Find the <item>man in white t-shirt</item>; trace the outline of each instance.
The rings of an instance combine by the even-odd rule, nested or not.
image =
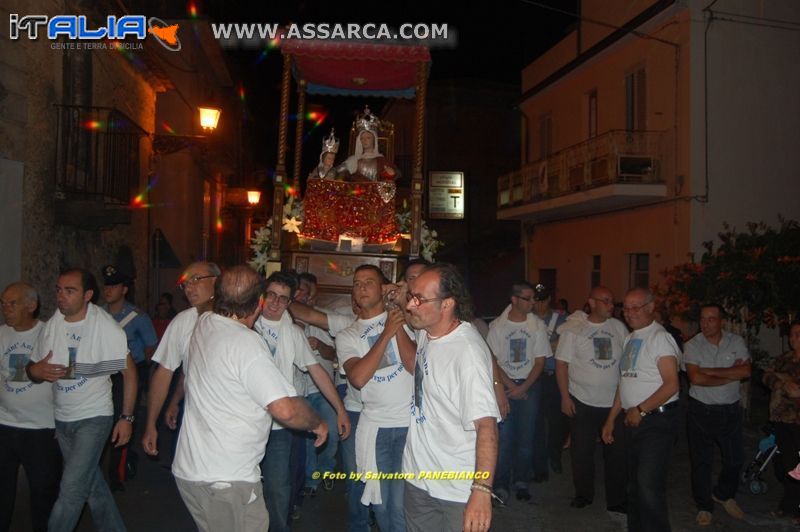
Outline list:
[[[407,530],[417,532],[463,530],[473,532],[486,532],[491,525],[492,509],[492,487],[498,448],[497,424],[500,416],[493,389],[491,356],[487,345],[471,324],[471,302],[464,281],[453,265],[438,263],[429,267],[409,285],[406,308],[409,314],[409,324],[418,331],[416,356],[403,364],[414,367],[414,388],[412,414],[403,461],[403,473],[411,476],[406,482],[404,501]],[[457,479],[442,479],[441,475],[459,475]]]
[[[710,303],[702,306],[700,313],[700,332],[684,345],[684,360],[690,384],[687,430],[692,468],[692,490],[698,511],[696,522],[703,527],[711,524],[714,501],[719,502],[734,519],[744,519],[744,513],[734,498],[738,487],[744,456],[742,429],[743,415],[740,403],[740,380],[749,378],[751,373],[750,357],[744,338],[724,330],[724,311],[719,304]],[[722,467],[715,487],[711,484],[714,447],[720,448]]]
[[[297,291],[297,277],[293,274],[278,271],[271,274],[266,281],[265,299],[262,313],[255,322],[254,329],[264,340],[277,367],[289,382],[294,381],[295,369],[309,373],[323,396],[333,407],[336,412],[336,424],[341,439],[348,438],[350,431],[350,423],[343,404],[333,384],[332,376],[327,374],[314,357],[304,333],[293,321],[286,309]],[[290,466],[292,439],[291,431],[286,430],[278,423],[273,423],[272,433],[261,464],[266,502],[273,532],[288,531],[290,500],[291,470]]]
[[[190,264],[183,273],[180,279],[179,286],[185,293],[191,307],[179,313],[172,319],[164,333],[152,358],[152,362],[157,364],[153,373],[148,391],[148,409],[144,435],[142,439],[142,446],[147,454],[154,456],[158,454],[157,442],[158,434],[156,424],[162,408],[169,392],[174,373],[186,360],[190,338],[199,315],[211,310],[216,279],[221,275],[219,267],[214,263],[201,261]],[[184,375],[182,371],[177,378],[176,386],[169,404],[164,414],[164,420],[169,428],[177,431],[179,420],[179,405],[184,395]]]
[[[49,518],[48,531],[71,532],[77,524],[85,503],[89,504],[96,527],[105,530],[125,530],[124,525],[118,509],[100,469],[99,461],[110,431],[112,443],[119,447],[125,445],[131,437],[137,386],[137,371],[129,352],[125,332],[111,316],[90,302],[98,291],[94,276],[85,269],[66,270],[57,278],[56,293],[58,310],[45,326],[32,354],[28,369],[29,376],[33,382],[53,381],[56,436],[63,455],[64,464],[58,497]],[[123,376],[123,392],[122,413],[114,424],[110,375],[119,371]]]
[[[336,336],[336,347],[339,360],[351,385],[359,391],[363,406],[356,431],[356,466],[366,487],[360,501],[367,506],[371,504],[380,530],[393,532],[406,530],[403,512],[403,482],[390,476],[400,474],[409,421],[410,397],[414,379],[403,364],[402,351],[409,360],[414,350],[413,342],[403,327],[404,315],[398,308],[387,314],[384,306],[383,287],[387,282],[381,270],[372,264],[358,266],[354,273],[352,295],[359,307],[359,319]],[[376,472],[389,477],[382,480],[370,480],[367,476]]]
[[[507,500],[513,479],[513,488],[519,500],[530,500],[529,483],[533,475],[534,438],[541,401],[540,377],[544,367],[546,357],[553,357],[545,323],[531,312],[533,306],[534,286],[525,281],[512,284],[510,302],[498,318],[490,322],[487,342],[498,362],[501,379],[505,386],[510,405],[510,414],[499,426],[500,448],[494,487],[501,500]]]
[[[37,532],[46,532],[50,513],[57,496],[60,473],[60,455],[54,435],[54,411],[52,383],[34,384],[27,375],[26,368],[35,345],[43,328],[43,323],[38,320],[38,295],[34,287],[17,281],[7,287],[0,298],[5,325],[0,326],[0,530],[8,531],[15,504],[19,466],[23,466],[28,482],[30,495],[31,529]]]
[[[570,418],[572,472],[575,495],[570,505],[574,508],[582,508],[592,503],[594,496],[595,465],[594,461],[596,441],[612,407],[619,381],[619,364],[627,331],[626,325],[612,317],[614,302],[612,292],[606,286],[593,287],[588,297],[589,315],[581,311],[574,312],[558,330],[560,338],[556,353],[556,371],[563,413]],[[603,447],[606,506],[608,511],[626,514],[626,492],[627,474],[624,438]],[[623,430],[621,414],[614,420],[618,434]]]
[[[679,417],[678,404],[678,367],[679,351],[673,338],[660,324],[654,321],[654,297],[648,289],[636,288],[627,293],[623,302],[624,317],[633,331],[626,338],[620,363],[620,381],[616,397],[602,431],[602,438],[605,443],[613,443],[615,421],[621,409],[625,411],[625,431],[628,459],[627,521],[629,531],[651,530],[655,531],[670,530],[666,493],[667,475]]]
[[[243,264],[227,270],[220,278],[215,289],[214,310],[199,317],[190,341],[185,371],[186,404],[184,417],[172,470],[183,500],[201,531],[264,531],[269,524],[261,487],[259,466],[268,438],[273,417],[291,428],[314,431],[317,445],[321,445],[327,436],[327,427],[302,399],[296,397],[293,387],[282,375],[263,340],[251,328],[260,314],[260,299],[263,293],[263,282],[257,272]]]

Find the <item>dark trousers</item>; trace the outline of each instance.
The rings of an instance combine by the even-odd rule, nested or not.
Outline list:
[[[788,472],[792,470],[797,466],[800,449],[800,424],[774,423],[774,430],[779,452],[775,457],[776,461],[776,469],[779,480],[783,485],[784,490],[780,505],[780,509],[788,515],[800,516],[799,504],[800,506],[800,481],[788,476]]]
[[[712,494],[723,501],[735,497],[744,460],[742,429],[742,410],[738,402],[730,405],[707,405],[690,397],[687,418],[687,430],[691,463],[692,490],[698,511],[713,512],[714,505]],[[713,451],[715,446],[719,447],[722,461],[722,468],[718,478],[716,487],[712,486]]]
[[[576,412],[570,423],[571,435],[571,455],[573,480],[576,496],[592,502],[595,492],[595,450],[597,445],[597,439],[601,434],[602,428],[608,416],[610,408],[596,407],[584,404],[572,397]],[[615,421],[614,431],[615,441],[610,445],[602,444],[606,500],[606,507],[624,506],[626,502],[627,466],[625,429],[623,423],[624,415],[620,413]]]
[[[548,476],[548,460],[552,466],[561,468],[561,456],[565,439],[569,430],[567,418],[561,411],[561,398],[555,375],[544,371],[539,378],[541,389],[541,400],[539,412],[536,422],[533,465],[535,476]]]
[[[54,503],[57,497],[61,471],[61,457],[55,437],[55,429],[26,429],[0,425],[0,531],[8,531],[14,509],[19,465],[23,466],[29,483],[31,520],[31,529],[37,532],[47,530],[47,524]]]
[[[135,474],[138,456],[131,448],[132,444],[138,439],[136,429],[144,424],[137,422],[133,426],[133,431],[129,442],[123,446],[117,447],[110,443],[107,448],[110,453],[108,468],[108,478],[112,488],[118,488],[131,475]],[[146,360],[136,364],[137,376],[137,395],[132,413],[135,417],[138,413],[143,391],[149,383],[150,361]],[[124,390],[123,378],[121,373],[112,374],[112,397],[114,409],[114,424],[122,413]]]
[[[628,448],[628,487],[627,494],[628,528],[629,532],[665,532],[671,530],[668,515],[666,491],[668,470],[679,419],[679,408],[673,408],[661,413],[652,413],[641,420],[639,427],[626,427]]]

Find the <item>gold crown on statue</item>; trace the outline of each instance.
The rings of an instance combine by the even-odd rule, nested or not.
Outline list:
[[[366,130],[372,132],[377,138],[381,124],[380,120],[370,110],[368,106],[365,106],[364,113],[357,116],[355,124],[359,133]]]
[[[334,129],[332,128],[329,136],[323,139],[323,146],[322,153],[332,153],[337,154],[339,147],[339,141],[334,135]]]

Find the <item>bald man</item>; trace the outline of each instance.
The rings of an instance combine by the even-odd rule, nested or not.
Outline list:
[[[30,285],[19,282],[8,286],[0,297],[5,325],[0,326],[0,428],[0,530],[8,530],[14,508],[19,466],[23,466],[30,490],[31,530],[46,531],[48,519],[57,496],[60,476],[60,455],[55,438],[54,412],[52,383],[33,384],[25,370],[33,348],[43,328],[43,323],[38,320],[38,293]]]
[[[673,338],[654,318],[655,307],[653,295],[648,289],[636,288],[626,294],[623,304],[625,319],[633,330],[626,338],[620,363],[620,381],[614,403],[602,431],[603,442],[610,444],[615,441],[615,421],[621,410],[625,412],[624,422],[628,461],[628,481],[627,490],[628,530],[633,531],[670,531],[666,497],[667,474],[679,416],[678,401],[678,370],[679,350]]]
[[[570,420],[572,472],[575,495],[570,506],[574,508],[583,508],[593,502],[595,467],[594,459],[596,441],[613,405],[619,378],[619,363],[627,330],[624,324],[612,317],[614,302],[612,292],[607,287],[599,286],[592,289],[587,300],[590,311],[588,315],[581,311],[573,313],[559,329],[560,340],[556,352],[556,373],[561,400],[561,410]],[[626,513],[626,470],[624,437],[603,448],[606,505],[609,512]],[[615,421],[618,430],[622,431],[622,416],[618,415]]]

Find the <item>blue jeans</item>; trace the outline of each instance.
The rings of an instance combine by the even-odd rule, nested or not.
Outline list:
[[[305,398],[312,407],[328,425],[328,440],[319,448],[314,447],[314,439],[309,438],[306,442],[305,487],[312,488],[317,488],[321,481],[322,475],[326,472],[330,473],[334,472],[336,465],[336,453],[339,442],[339,438],[336,412],[321,393],[312,393]],[[316,480],[311,476],[315,471],[321,474]]]
[[[626,432],[628,447],[628,487],[627,494],[628,526],[629,532],[658,532],[670,530],[666,492],[669,464],[678,427],[679,408],[673,408],[662,413],[653,413],[642,419],[639,427],[626,427]]]
[[[404,480],[380,480],[380,487],[382,504],[372,506],[375,517],[381,532],[405,532],[405,519],[403,503]],[[386,473],[402,472],[402,458],[407,437],[408,427],[400,428],[379,428],[376,441],[376,464],[379,472]]]
[[[690,397],[687,419],[687,428],[692,469],[692,490],[698,510],[713,512],[714,504],[711,493],[721,500],[734,499],[740,480],[740,472],[744,462],[744,454],[742,430],[742,410],[738,402],[727,405],[707,405]],[[715,489],[712,485],[712,477],[713,453],[715,445],[719,447],[722,461],[722,466]]]
[[[369,508],[360,502],[366,484],[354,480],[353,476],[357,471],[355,455],[355,433],[360,417],[360,412],[347,411],[351,426],[351,435],[346,439],[341,441],[342,468],[347,477],[345,484],[347,499],[347,532],[369,532]]]
[[[527,489],[533,473],[533,461],[535,429],[541,401],[541,382],[537,380],[528,390],[527,398],[518,400],[510,399],[510,415],[499,424],[500,450],[494,485],[495,489],[509,490],[513,478],[513,486],[515,490]],[[523,383],[524,379],[516,379],[515,384]]]
[[[264,485],[264,496],[269,516],[269,531],[274,532],[288,532],[289,508],[291,492],[290,460],[292,441],[292,431],[288,429],[271,430],[264,457],[260,465],[262,473],[262,481]]]
[[[112,495],[99,467],[99,462],[102,452],[111,430],[113,420],[112,416],[101,416],[72,422],[63,422],[56,420],[56,435],[63,457],[64,468],[60,485],[60,492],[50,516],[48,530],[52,532],[72,532],[80,517],[84,504],[88,502],[96,529],[107,531],[125,531],[125,526]]]

